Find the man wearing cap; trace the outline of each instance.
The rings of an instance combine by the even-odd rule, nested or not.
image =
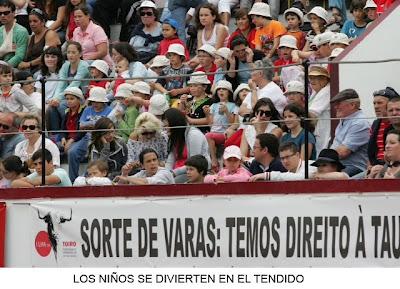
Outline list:
[[[279,45],[280,37],[286,33],[286,29],[283,24],[278,21],[272,19],[270,12],[270,7],[267,3],[257,2],[253,6],[249,13],[252,17],[253,21],[257,28],[254,41],[255,49],[263,51],[268,58],[272,58],[275,54]]]
[[[19,120],[18,116],[14,113],[0,113],[0,159],[4,159],[14,154],[15,148],[17,144],[25,139],[22,133],[18,133],[19,124]]]
[[[298,80],[292,80],[294,81],[290,81],[286,86],[286,89],[284,93],[287,99],[287,103],[290,104],[295,104],[303,108],[304,110],[305,104],[305,100],[304,95],[305,91],[304,86],[304,82],[296,81]]]
[[[391,120],[384,118],[388,116],[387,110],[388,106],[389,100],[393,99],[399,96],[395,90],[389,86],[384,89],[373,92],[374,99],[373,100],[375,113],[377,118],[373,123],[371,127],[370,133],[370,137],[368,145],[368,156],[370,165],[382,164],[385,162],[384,158],[385,142],[386,136],[389,130],[393,129],[390,121]],[[393,112],[393,106],[391,102],[391,112]]]
[[[313,179],[338,180],[339,179],[349,179],[349,177],[346,173],[341,171],[346,167],[340,162],[338,153],[332,149],[325,149],[320,152],[317,160],[310,165],[316,167],[317,167],[317,171],[310,177]]]
[[[366,119],[364,114],[360,108],[360,99],[357,92],[353,89],[345,89],[337,94],[331,101],[336,111],[336,117],[341,119],[335,130],[335,137],[331,146],[331,148],[337,151],[342,162],[346,167],[344,171],[351,177],[365,170],[367,166],[367,150],[369,138],[369,129],[370,125]]]

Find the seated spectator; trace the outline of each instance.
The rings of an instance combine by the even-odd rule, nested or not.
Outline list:
[[[175,44],[179,44],[183,46],[184,48],[184,52],[185,60],[189,60],[190,58],[189,52],[187,48],[185,47],[185,43],[179,38],[177,34],[177,30],[179,25],[177,21],[176,20],[171,18],[168,18],[164,20],[162,24],[162,28],[163,40],[161,40],[158,50],[158,55],[165,55],[168,53],[170,45]]]
[[[68,0],[66,1],[65,10],[65,16],[63,22],[63,26],[66,28],[65,37],[66,40],[71,40],[73,37],[73,33],[78,26],[77,25],[75,21],[74,12],[75,8],[82,5],[82,6],[86,6],[89,10],[91,12],[93,11],[92,10],[91,6],[86,3],[88,1],[84,0]]]
[[[365,4],[367,0],[352,0],[350,6],[350,12],[353,16],[355,20],[347,20],[344,24],[342,28],[341,32],[347,35],[350,39],[354,39],[361,35],[364,31],[367,25],[366,19],[367,19],[364,9]]]
[[[195,127],[188,125],[185,115],[178,110],[170,107],[164,114],[163,117],[164,126],[165,126],[169,137],[168,144],[168,157],[166,163],[166,168],[174,171],[175,181],[178,183],[182,183],[186,182],[186,170],[185,163],[187,159],[194,155],[200,154],[206,157],[210,168],[211,163],[208,145],[207,141],[203,133]]]
[[[329,43],[330,47],[332,51],[336,48],[341,48],[343,49],[347,48],[350,44],[350,40],[346,34],[340,33],[336,33],[334,34],[333,34]]]
[[[167,100],[165,96],[157,93],[158,94],[154,94],[150,99],[149,103],[149,107],[148,112],[152,114],[158,118],[160,120],[162,119],[162,115],[166,112],[165,111],[169,109],[169,105]]]
[[[272,19],[270,12],[270,7],[267,3],[257,2],[252,7],[252,8],[248,14],[252,16],[253,22],[257,28],[254,41],[255,49],[262,51],[266,57],[270,59],[276,56],[277,49],[279,45],[280,37],[285,34],[287,31],[283,24],[278,21]]]
[[[62,30],[63,21],[65,17],[65,9],[66,1],[64,0],[54,0],[50,2],[47,0],[37,0],[33,2],[30,3],[34,3],[35,8],[39,8],[40,10],[44,11],[47,16],[48,22],[47,20],[46,26],[50,29],[54,31],[57,31],[61,36],[60,38],[64,39],[65,34]]]
[[[149,185],[171,184],[175,184],[174,178],[171,172],[167,169],[159,166],[158,155],[155,149],[147,148],[140,152],[139,159],[140,163],[143,168],[140,172],[132,176],[122,175],[116,177],[114,181],[116,181],[120,184],[125,184],[144,185],[151,184]]]
[[[109,54],[109,41],[107,36],[102,27],[96,24],[91,20],[88,8],[82,5],[74,8],[74,17],[77,27],[74,31],[72,39],[74,41],[81,43],[82,47],[82,56],[83,60],[90,61],[98,59],[101,59],[107,62],[110,67],[112,66],[113,62]]]
[[[305,162],[301,159],[300,153],[296,144],[291,142],[280,144],[279,151],[280,159],[287,172],[273,171],[265,173],[265,180],[277,181],[296,180],[305,180]],[[309,165],[308,169],[310,176],[316,171],[316,167],[310,166]]]
[[[377,4],[372,0],[367,0],[363,10],[364,10],[365,13],[367,17],[368,22],[370,23],[377,19],[378,16],[377,11]]]
[[[106,162],[102,160],[98,160],[96,161],[90,162],[87,167],[87,176],[81,176],[77,177],[73,183],[73,186],[97,186],[112,185],[112,181],[107,177],[108,173],[108,167],[107,162]]]
[[[30,3],[29,0],[11,0],[15,5],[16,6],[15,15],[16,22],[22,26],[27,29],[29,36],[31,33],[29,23],[28,9],[30,9],[28,7]]]
[[[199,50],[203,45],[207,44],[217,49],[227,46],[229,38],[229,28],[222,23],[215,6],[209,3],[205,3],[197,7],[195,16],[195,20],[196,26],[198,30],[197,35],[197,46]]]
[[[45,186],[72,186],[71,182],[66,171],[61,168],[56,168],[53,162],[52,157],[52,153],[46,149],[44,149],[45,171]],[[42,186],[42,150],[37,150],[32,156],[31,160],[33,165],[35,169],[35,172],[23,178],[15,180],[11,183],[11,187],[16,188],[20,188],[24,187],[27,188],[31,188],[35,187]]]
[[[226,73],[229,69],[229,64],[228,59],[231,55],[231,51],[229,48],[223,47],[216,50],[215,55],[214,63],[217,67],[216,73],[214,76],[214,80],[212,88],[214,88],[217,83],[222,80],[226,80]]]
[[[285,92],[284,93],[287,99],[287,103],[290,104],[294,104],[303,108],[304,110],[305,106],[305,98],[304,93],[305,95],[304,83],[301,82],[296,80],[294,80],[287,83]]]
[[[341,171],[346,167],[340,162],[338,153],[332,149],[323,149],[320,153],[317,159],[311,166],[317,167],[317,171],[310,177],[313,179],[337,180],[340,179],[349,179],[349,177],[346,173]]]
[[[42,103],[42,94],[36,91],[35,92],[34,81],[32,74],[27,70],[23,70],[25,71],[18,71],[15,75],[15,81],[30,81],[32,82],[27,82],[16,84],[15,83],[15,88],[19,93],[23,94],[25,98],[31,100],[36,107],[38,112],[38,114],[41,109]],[[29,112],[28,108],[24,107],[22,112]]]
[[[278,45],[279,50],[278,51],[279,59],[278,59],[274,62],[274,66],[282,66],[292,64],[294,63],[292,59],[292,52],[293,50],[297,50],[297,41],[295,37],[291,35],[284,35],[280,38],[279,47]],[[279,86],[280,84],[281,86],[283,77],[280,75],[286,71],[282,68],[275,68],[274,73],[275,71],[275,74],[273,79]]]
[[[13,67],[17,67],[25,57],[29,37],[28,32],[24,27],[15,22],[15,14],[16,8],[13,2],[9,0],[5,0],[0,2],[0,20],[2,25],[0,28],[0,60],[3,60],[8,63]]]
[[[286,168],[282,164],[279,158],[279,142],[278,138],[274,135],[269,133],[264,133],[256,136],[256,140],[254,146],[254,160],[250,164],[248,169],[253,176],[250,179],[250,181],[266,180],[266,173],[272,171],[287,172]]]
[[[303,24],[303,20],[304,16],[303,12],[299,9],[294,7],[292,7],[286,10],[285,10],[284,14],[285,20],[286,20],[288,25],[287,28],[287,35],[290,35],[296,38],[296,45],[299,50],[302,50],[305,45],[305,34],[300,28]]]
[[[337,151],[342,162],[346,167],[344,171],[351,177],[365,170],[367,166],[367,150],[369,138],[369,123],[364,114],[360,108],[360,99],[357,93],[354,89],[345,89],[337,94],[331,101],[336,111],[336,117],[341,118],[341,119],[335,131],[335,136],[331,148]]]
[[[107,162],[109,170],[109,175],[107,176],[111,179],[120,174],[121,169],[127,160],[127,148],[125,142],[120,138],[115,135],[115,125],[109,118],[103,117],[96,121],[94,127],[94,131],[91,133],[92,137],[91,142],[88,149],[89,153],[88,153],[90,161],[103,160]]]
[[[151,91],[150,85],[147,83],[143,81],[138,81],[133,84],[131,89],[133,94],[133,95],[129,96],[127,100],[133,104],[131,105],[135,104],[138,110],[141,112],[147,111],[150,103]]]
[[[207,159],[202,155],[195,155],[189,158],[188,158],[186,162],[185,161],[187,180],[188,178],[187,184],[200,184],[204,183],[204,177],[207,175],[208,165]]]
[[[139,62],[146,63],[148,62],[157,55],[158,47],[160,43],[163,38],[162,33],[162,26],[158,19],[158,11],[156,6],[154,2],[147,0],[141,3],[139,10],[139,14],[141,21],[141,23],[135,27],[132,33],[133,37],[130,39],[129,44],[134,48],[137,53]]]
[[[199,61],[200,66],[194,71],[201,71],[207,73],[212,73],[216,72],[217,68],[216,64],[214,63],[216,50],[214,47],[209,44],[203,44],[198,50],[198,54],[197,54]],[[214,80],[215,74],[208,74],[207,77],[211,84],[215,81]]]
[[[23,178],[31,173],[26,162],[22,162],[20,158],[16,156],[12,155],[2,160],[0,165],[0,169],[3,179],[2,183],[1,188],[10,188],[13,181]]]
[[[20,157],[23,162],[27,162],[31,158],[33,154],[41,148],[42,141],[41,134],[38,132],[41,128],[41,122],[40,118],[36,115],[27,115],[21,119],[20,129],[24,136],[25,140],[21,141],[16,145],[14,154],[19,157]],[[45,143],[45,148],[51,152],[52,156],[52,162],[56,167],[60,167],[60,152],[57,146],[50,139],[46,138]]]
[[[170,65],[170,61],[169,60],[166,56],[162,55],[158,55],[154,57],[152,62],[150,66],[147,70],[147,76],[150,77],[152,76],[156,78],[153,78],[145,79],[145,82],[149,83],[153,88],[155,83],[158,79],[157,77],[161,75],[162,71],[168,66]]]
[[[250,48],[253,49],[255,48],[254,41],[256,31],[255,26],[252,21],[251,17],[248,13],[249,11],[245,8],[241,8],[236,11],[235,16],[235,24],[237,28],[230,36],[229,38],[227,47],[232,48],[232,44],[233,40],[237,37],[242,37],[247,40],[248,43]]]
[[[115,77],[117,78],[110,83],[110,88],[113,92],[113,95],[115,95],[118,88],[120,84],[122,84],[126,82],[125,78],[130,78],[129,63],[126,59],[121,59],[121,60],[116,63],[115,62],[114,70],[116,74]]]
[[[224,152],[223,157],[225,168],[221,170],[218,174],[212,175],[207,175],[204,179],[204,183],[211,183],[216,182],[214,183],[243,182],[247,182],[251,176],[251,173],[241,166],[242,155],[239,147],[235,146],[230,146],[225,148]]]
[[[80,124],[80,129],[83,130],[93,129],[95,125],[96,121],[103,117],[105,117],[109,115],[112,109],[108,105],[108,100],[106,96],[106,89],[99,87],[93,87],[89,92],[89,97],[87,100],[90,104],[84,110],[79,120]]]
[[[87,149],[89,140],[89,136],[84,132],[77,132],[80,128],[80,119],[85,108],[84,104],[84,97],[82,91],[76,87],[66,88],[64,93],[68,108],[62,122],[61,128],[64,132],[60,134],[58,138],[59,140],[57,144],[63,156],[67,157],[69,177],[72,183],[78,177],[80,164],[83,160],[87,153]]]
[[[168,141],[166,136],[162,134],[161,129],[161,121],[149,112],[142,112],[136,120],[135,125],[135,129],[134,134],[128,141],[127,147],[128,151],[128,156],[127,163],[122,167],[122,172],[126,172],[126,174],[130,174],[132,170],[140,168],[139,156],[140,152],[146,148],[150,148],[154,149],[157,153],[160,164],[164,165],[168,155],[167,148],[167,143]]]
[[[19,119],[17,115],[13,113],[0,113],[0,159],[4,159],[14,154],[15,148],[18,143],[24,140],[24,136],[18,132],[19,124]]]
[[[87,96],[91,88],[96,87],[101,87],[107,89],[110,87],[110,81],[103,79],[108,77],[109,75],[109,67],[107,63],[103,60],[95,60],[90,64],[89,69],[90,75],[92,79],[89,82],[87,94]]]
[[[39,70],[41,63],[41,56],[44,48],[53,47],[61,47],[61,42],[58,35],[55,31],[49,29],[45,26],[46,22],[46,16],[42,10],[35,8],[30,11],[29,16],[29,24],[32,31],[34,35],[31,35],[24,60],[18,65],[18,69],[23,70],[29,70],[32,74]]]
[[[310,51],[311,45],[315,36],[319,34],[324,33],[326,30],[326,26],[328,22],[328,13],[323,7],[319,6],[314,6],[311,10],[307,15],[307,17],[311,24],[311,30],[307,33],[306,38],[306,43],[303,49],[304,53]]]
[[[382,179],[380,178],[389,179],[396,179],[400,178],[400,130],[397,129],[389,131],[386,138],[385,153],[385,165],[376,165],[372,167],[367,177],[370,178],[375,178]]]
[[[20,87],[20,84],[16,84],[12,85],[8,82],[13,82],[13,74],[12,67],[6,64],[0,64],[0,83],[4,83],[0,87],[0,111],[5,113],[12,112],[16,114],[20,117],[22,117],[27,114],[23,112],[25,108],[33,114],[38,113],[39,109],[34,103],[33,100],[28,97]]]

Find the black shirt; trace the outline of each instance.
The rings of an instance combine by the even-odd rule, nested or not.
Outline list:
[[[287,172],[287,171],[282,164],[280,160],[281,159],[275,158],[275,160],[274,158],[267,169],[266,170],[262,164],[255,160],[254,159],[250,165],[249,170],[253,175],[261,173],[274,171]]]

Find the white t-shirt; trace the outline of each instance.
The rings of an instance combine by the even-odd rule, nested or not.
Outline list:
[[[253,125],[246,125],[244,132],[247,142],[251,149],[252,151],[254,146],[257,134],[255,129]],[[269,122],[264,132],[265,133],[272,133],[273,130],[279,126]]]
[[[40,136],[34,145],[34,150],[32,154],[28,154],[27,150],[28,146],[28,140],[25,140],[17,144],[15,148],[15,155],[19,157],[24,163],[24,161],[28,161],[32,156],[34,152],[35,152],[41,148],[41,143],[42,139]],[[52,155],[52,159],[53,163],[56,167],[60,167],[60,152],[56,144],[54,144],[51,140],[46,138],[45,143],[45,148],[50,151]]]

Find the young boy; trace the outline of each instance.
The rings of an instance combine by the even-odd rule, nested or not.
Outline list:
[[[52,159],[51,152],[44,148],[45,170],[45,185],[50,186],[72,186],[71,182],[66,171],[61,168],[55,168]],[[18,179],[12,182],[11,186],[14,188],[31,188],[43,185],[42,184],[42,150],[37,150],[32,156],[31,160],[35,168],[35,172],[31,174],[24,178]]]
[[[87,177],[83,176],[79,176],[79,177],[75,179],[74,186],[101,185],[112,185],[112,184],[111,180],[107,177],[108,173],[108,167],[107,163],[103,160],[97,160],[89,163],[87,169]]]
[[[252,16],[253,23],[256,25],[257,29],[254,42],[256,50],[260,50],[264,52],[264,53],[267,58],[271,58],[276,55],[276,51],[279,45],[279,41],[281,36],[287,32],[286,28],[278,21],[272,20],[270,12],[270,8],[268,4],[260,2],[258,2],[253,5],[251,10],[248,14]]]
[[[341,32],[347,35],[350,39],[354,39],[361,35],[364,31],[367,25],[366,19],[366,15],[364,9],[365,4],[365,0],[352,0],[350,7],[350,11],[354,18],[354,20],[347,20],[344,24],[342,29]]]
[[[26,95],[35,105],[40,111],[41,107],[41,93],[35,91],[34,82],[35,82],[31,73],[30,72],[25,70],[26,71],[20,71],[15,74],[15,80],[18,81],[27,81],[32,80],[32,82],[27,82],[20,84],[20,88]],[[28,108],[24,107],[24,112],[29,112]],[[15,86],[16,89],[19,86]]]
[[[285,35],[280,38],[279,49],[279,54],[280,58],[274,62],[274,66],[279,66],[286,65],[294,63],[292,59],[292,52],[293,50],[297,50],[297,40],[294,36],[290,35]],[[281,73],[284,73],[284,69],[280,68],[276,68],[275,70],[274,81],[275,82],[279,85],[281,82],[281,76],[280,78]]]
[[[204,178],[207,174],[208,167],[208,163],[206,159],[203,155],[195,155],[187,159],[185,163],[186,167],[186,173],[188,181],[185,183],[192,184],[197,184],[204,183]]]
[[[90,74],[93,79],[89,82],[88,91],[93,87],[101,87],[106,89],[110,86],[110,82],[102,79],[108,77],[109,67],[107,63],[103,60],[96,60],[92,62],[92,63],[89,67]]]
[[[284,16],[286,20],[288,25],[287,28],[287,35],[290,35],[295,37],[297,41],[297,49],[302,50],[305,44],[305,34],[300,28],[303,24],[303,20],[304,16],[303,12],[299,9],[293,7],[288,9],[284,12]]]

